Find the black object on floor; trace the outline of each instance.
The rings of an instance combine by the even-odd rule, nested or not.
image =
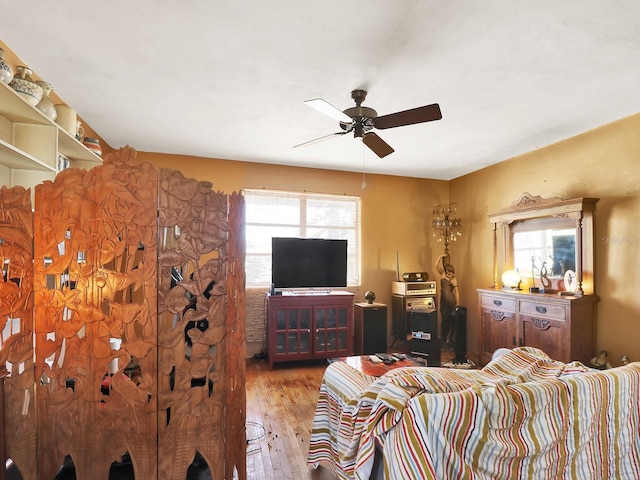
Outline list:
[[[127,453],[123,457],[122,462],[114,462],[111,467],[109,474],[109,480],[135,480],[131,459]],[[211,473],[207,464],[203,457],[197,452],[193,462],[188,468],[186,480],[212,480]],[[54,480],[75,480],[76,476],[75,467],[70,456],[67,456],[61,469],[56,476]],[[22,476],[16,471],[16,476],[11,476],[7,479],[14,480],[22,480]]]
[[[465,363],[467,360],[467,335],[466,328],[467,308],[463,306],[457,306],[455,310],[454,326],[455,338],[455,344],[454,348],[455,356],[452,363],[457,364]]]

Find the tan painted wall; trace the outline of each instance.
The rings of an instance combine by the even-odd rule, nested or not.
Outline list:
[[[362,189],[362,173],[357,173],[279,166],[224,160],[143,152],[139,152],[138,159],[150,161],[160,168],[172,168],[180,170],[184,175],[213,182],[215,189],[228,193],[246,188],[257,188],[351,195],[362,197],[362,287],[356,296],[356,302],[363,302],[364,291],[371,290],[376,293],[376,302],[388,304],[388,330],[390,335],[391,325],[391,283],[396,277],[396,251],[399,258],[400,273],[411,271],[427,271],[433,280],[436,274],[433,268],[434,259],[441,253],[442,245],[433,239],[431,225],[433,205],[448,201],[448,182],[443,181],[379,175],[365,175],[366,189]],[[247,325],[249,354],[258,351],[263,342],[257,342],[253,333],[257,329],[264,332],[264,313],[260,309],[263,303],[259,299],[254,301],[248,292]],[[454,260],[459,245],[454,245],[451,250]]]
[[[600,299],[598,306],[597,349],[608,350],[610,363],[618,366],[620,356],[625,353],[633,360],[640,360],[640,296],[635,291],[635,282],[640,281],[639,270],[640,264],[640,120],[639,114],[609,124],[559,143],[535,151],[459,178],[450,182],[450,200],[459,202],[459,212],[465,223],[465,234],[461,239],[465,248],[459,249],[460,267],[457,272],[461,287],[462,303],[475,306],[468,313],[469,350],[477,351],[478,315],[474,288],[490,286],[492,279],[492,232],[486,214],[498,211],[511,205],[524,191],[544,197],[595,197],[600,199],[596,206],[595,222],[596,292]]]
[[[468,347],[470,358],[477,352],[478,318],[476,288],[489,286],[492,281],[492,232],[486,215],[509,206],[525,191],[535,195],[566,198],[589,196],[600,198],[596,210],[596,288],[599,295],[597,349],[608,349],[610,362],[616,366],[622,353],[640,361],[640,297],[634,293],[634,283],[640,279],[636,270],[640,264],[640,161],[640,115],[635,115],[448,182],[377,175],[366,175],[367,188],[361,189],[362,174],[158,154],[140,153],[140,158],[149,160],[160,166],[180,169],[185,175],[211,180],[216,188],[228,192],[245,188],[266,188],[357,195],[362,197],[363,279],[361,291],[355,301],[361,301],[365,290],[374,290],[379,301],[390,305],[390,283],[395,277],[396,250],[400,260],[400,272],[425,270],[436,280],[433,262],[443,247],[431,237],[432,206],[449,200],[458,203],[458,212],[463,221],[463,236],[451,248],[452,259],[459,280],[462,304],[468,306]]]

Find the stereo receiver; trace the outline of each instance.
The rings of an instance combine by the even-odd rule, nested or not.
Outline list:
[[[416,295],[436,295],[436,282],[430,281],[426,282],[392,282],[392,294],[407,296]]]

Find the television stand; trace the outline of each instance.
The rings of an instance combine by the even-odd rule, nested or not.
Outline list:
[[[274,363],[351,356],[353,352],[353,312],[354,294],[344,291],[311,291],[282,292],[280,296],[267,294],[268,357],[270,370]]]
[[[287,296],[304,295],[330,295],[333,290],[327,289],[319,290],[311,289],[306,290],[283,290],[281,294]]]

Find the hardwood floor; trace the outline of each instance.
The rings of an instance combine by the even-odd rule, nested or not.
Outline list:
[[[271,372],[266,361],[256,361],[249,359],[247,362],[246,375],[247,468],[247,480],[336,480],[337,477],[331,465],[323,464],[317,469],[309,468],[306,463],[308,446],[319,389],[324,372],[328,364],[326,360],[276,364]],[[442,363],[452,360],[454,354],[450,351],[442,351]]]
[[[306,461],[308,445],[319,388],[327,364],[326,360],[314,362],[302,362],[294,364],[278,364],[269,372],[267,361],[248,360],[246,374],[247,412],[247,480],[298,480],[302,479],[325,480],[333,480],[337,478],[331,465],[322,465],[316,470],[307,467]]]

